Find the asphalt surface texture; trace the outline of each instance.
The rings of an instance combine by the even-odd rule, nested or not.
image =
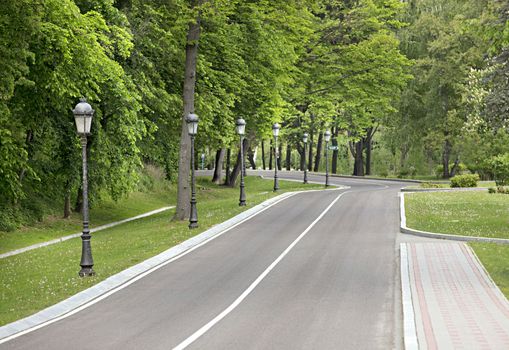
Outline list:
[[[287,349],[403,349],[399,262],[399,244],[403,242],[426,242],[424,238],[404,236],[399,233],[398,191],[404,184],[396,182],[338,178],[332,177],[330,183],[350,186],[350,189],[313,192],[298,194],[282,201],[189,254],[161,268],[101,301],[67,318],[26,334],[0,345],[2,349]],[[280,178],[302,179],[302,174],[281,172]],[[324,182],[324,176],[309,175],[310,181]]]

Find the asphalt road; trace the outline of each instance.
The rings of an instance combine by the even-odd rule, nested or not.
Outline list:
[[[171,263],[79,313],[0,345],[1,349],[169,349],[176,348],[211,349],[401,349],[402,345],[398,247],[401,237],[399,233],[398,191],[402,184],[352,179],[331,178],[331,182],[351,186],[349,190],[302,193],[284,200],[191,253]],[[301,174],[281,173],[281,177],[301,178]],[[310,176],[310,180],[323,181],[323,177]]]

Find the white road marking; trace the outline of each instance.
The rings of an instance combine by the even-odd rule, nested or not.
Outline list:
[[[351,191],[340,193],[319,216],[283,251],[284,252],[269,265],[263,273],[259,275],[253,283],[229,306],[217,316],[175,347],[172,350],[180,350],[184,349],[198,339],[237,307],[258,285],[278,264],[294,247],[323,217],[342,196],[347,193],[350,193]]]

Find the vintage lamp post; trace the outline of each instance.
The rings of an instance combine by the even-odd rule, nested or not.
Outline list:
[[[83,228],[81,237],[82,241],[82,250],[79,275],[81,277],[94,275],[93,264],[94,266],[91,247],[91,237],[89,227],[88,189],[87,162],[87,137],[90,133],[92,119],[94,112],[90,104],[87,103],[85,98],[81,98],[79,103],[75,107],[73,111],[78,135],[81,137],[82,155],[82,201]]]
[[[244,181],[245,172],[244,163],[243,142],[243,138],[245,133],[245,129],[246,123],[244,119],[240,118],[236,122],[236,131],[239,136],[240,140],[240,157],[241,161],[240,166],[241,166],[240,175],[240,191],[239,206],[245,206],[246,204],[245,186]]]
[[[190,229],[198,227],[198,223],[196,203],[195,178],[195,165],[194,154],[195,152],[194,147],[195,141],[195,137],[197,133],[199,119],[196,114],[191,113],[187,116],[186,120],[188,128],[188,133],[191,138],[191,173],[191,199],[190,203],[191,205],[190,210],[189,227]]]
[[[307,172],[306,158],[308,135],[308,133],[304,133],[303,135],[304,151],[304,179],[303,183],[306,184],[308,183]]]
[[[278,123],[274,123],[272,129],[275,142],[274,152],[275,156],[275,160],[274,185],[274,191],[275,191],[279,190],[278,175],[277,176],[278,166],[278,155],[279,157],[278,150],[277,139],[279,134],[280,126]]]
[[[331,137],[331,133],[328,129],[324,134],[324,139],[326,143],[326,178],[325,187],[328,187],[329,185],[329,166],[328,155],[329,147],[328,145]]]

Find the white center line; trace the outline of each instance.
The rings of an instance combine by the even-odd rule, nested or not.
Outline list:
[[[345,194],[351,192],[351,191],[340,193],[319,216],[295,239],[283,252],[280,256],[269,265],[263,273],[259,275],[256,279],[235,301],[217,316],[175,347],[172,350],[181,350],[186,348],[204,334],[216,324],[219,322],[236,308],[257,286],[274,268],[293,248],[323,217],[340,198]]]

